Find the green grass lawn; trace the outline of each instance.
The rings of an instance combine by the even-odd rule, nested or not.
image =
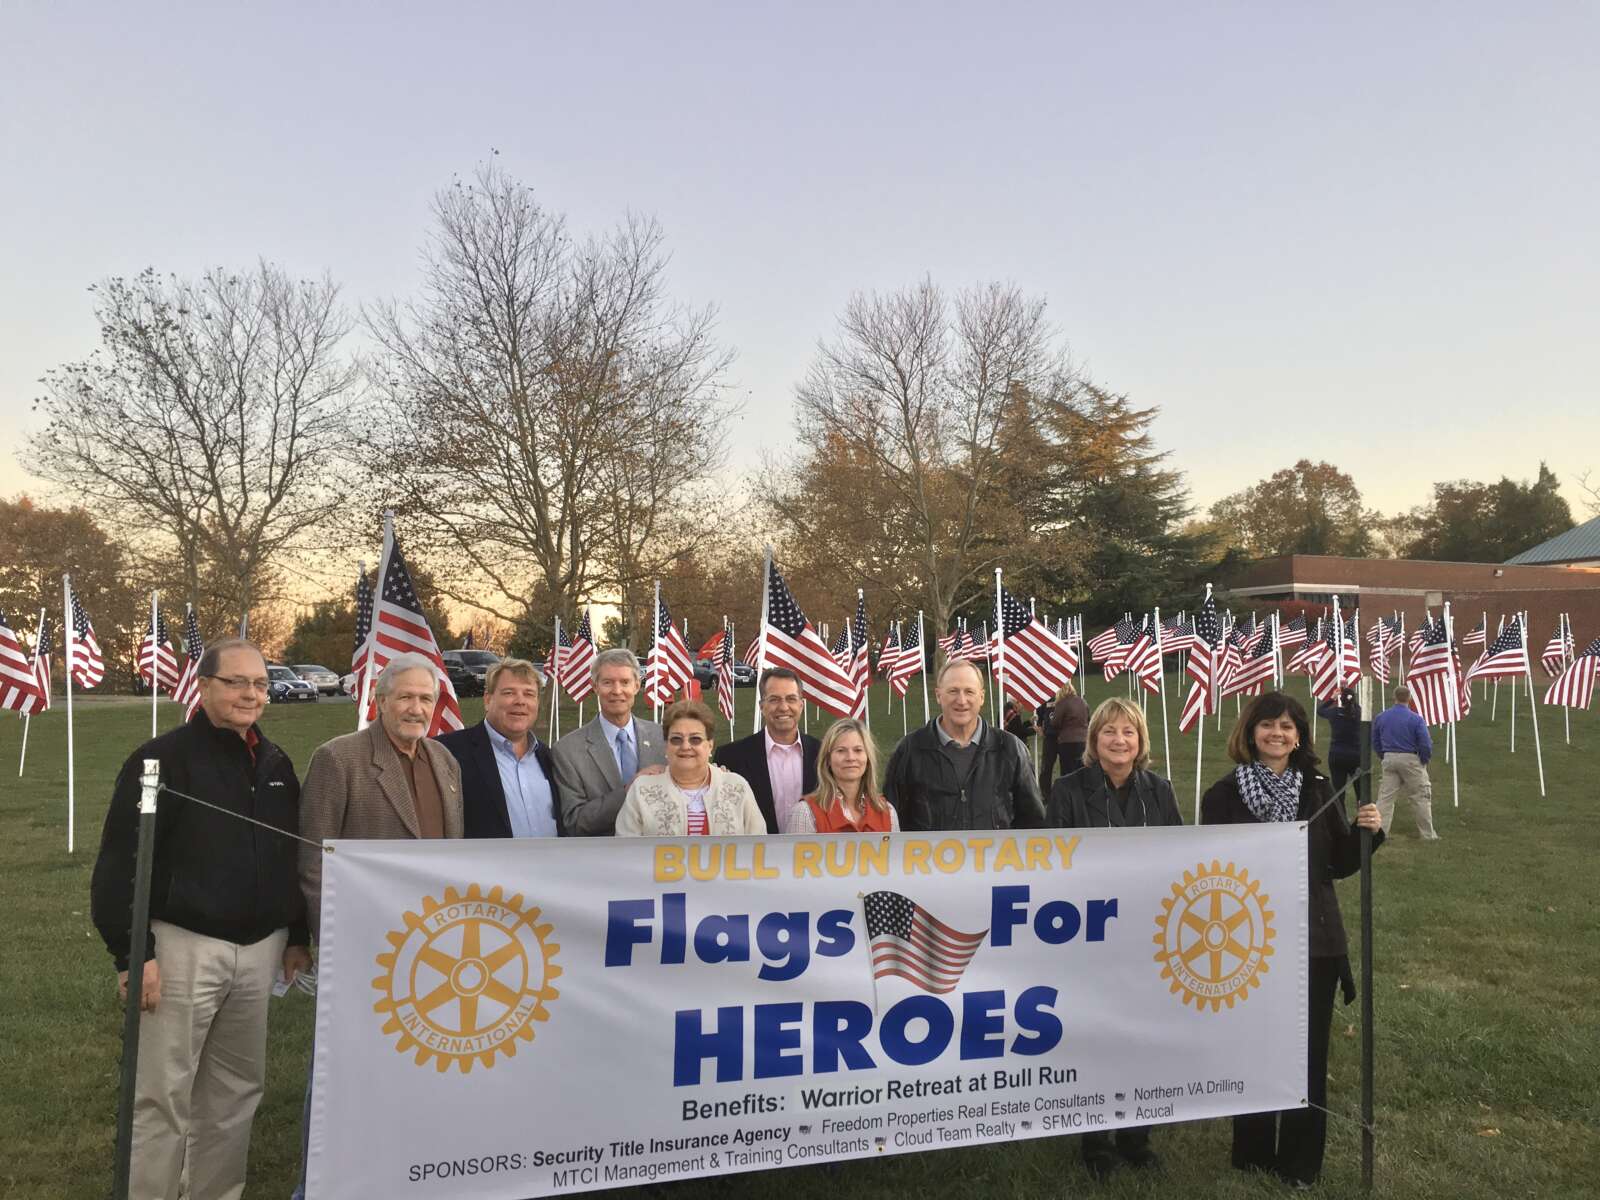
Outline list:
[[[1435,819],[1444,841],[1422,844],[1402,803],[1393,838],[1376,856],[1377,1174],[1380,1194],[1405,1197],[1577,1197],[1600,1195],[1600,914],[1596,884],[1600,718],[1576,713],[1568,747],[1558,709],[1540,712],[1549,795],[1540,798],[1526,708],[1520,713],[1516,756],[1511,755],[1505,690],[1496,724],[1483,703],[1460,731],[1461,807],[1451,806],[1448,766],[1435,759]],[[123,760],[149,732],[148,703],[94,699],[79,705],[77,731],[77,853],[65,853],[65,716],[59,707],[34,722],[25,779],[14,777],[22,725],[8,714],[0,722],[0,950],[0,1198],[99,1197],[109,1190],[121,1025],[112,965],[88,917],[88,886],[110,783]],[[959,1150],[686,1183],[676,1187],[732,1197],[765,1197],[780,1182],[795,1200],[932,1193],[963,1196],[1265,1196],[1282,1190],[1228,1169],[1228,1123],[1210,1121],[1158,1129],[1154,1143],[1167,1165],[1159,1176],[1120,1175],[1099,1188],[1083,1173],[1072,1138]],[[287,1197],[297,1170],[300,1111],[313,1005],[296,991],[273,1005],[268,1091],[255,1122],[250,1195]],[[354,727],[348,702],[273,709],[264,724],[302,769],[319,742]],[[1360,1103],[1357,1010],[1336,1013],[1330,1105],[1353,1118]],[[1335,1119],[1322,1195],[1359,1195],[1359,1136],[1354,1120]],[[1176,734],[1173,692],[1175,786],[1186,814],[1193,801],[1195,739]],[[885,714],[886,692],[873,694],[872,719],[885,752],[900,735],[901,713]],[[1206,734],[1202,776],[1209,781],[1226,769],[1215,725]],[[1347,925],[1357,931],[1357,889],[1353,879],[1342,886]],[[740,731],[748,731],[752,691],[740,691]],[[1090,678],[1090,703],[1117,690]],[[177,722],[177,707],[163,704],[162,728]],[[1151,709],[1158,763],[1161,719]],[[921,719],[920,689],[911,708]]]

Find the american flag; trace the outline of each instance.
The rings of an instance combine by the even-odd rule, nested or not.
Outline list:
[[[48,617],[44,617],[37,635],[33,663],[37,694],[36,698],[26,701],[19,711],[25,714],[49,709],[51,705],[51,678],[52,632]]]
[[[865,896],[863,902],[874,980],[897,976],[930,993],[943,994],[954,991],[989,930],[968,934],[938,920],[926,909],[901,893],[877,890]]]
[[[856,688],[856,700],[850,716],[864,720],[867,716],[870,681],[870,665],[868,631],[864,594],[858,594],[858,605],[851,623],[849,651],[851,657],[845,665],[848,674],[853,678]]]
[[[957,631],[951,648],[947,653],[947,658],[951,660],[984,661],[987,657],[985,649],[971,633],[964,621]]]
[[[1554,679],[1563,672],[1574,649],[1572,635],[1563,619],[1542,652],[1541,663],[1547,675]]]
[[[34,662],[26,655],[20,640],[6,620],[4,614],[0,612],[0,708],[21,713],[34,711],[40,698]]]
[[[1464,684],[1459,680],[1457,659],[1447,640],[1445,621],[1441,618],[1436,622],[1428,620],[1420,631],[1422,636],[1407,669],[1406,682],[1412,693],[1412,707],[1430,724],[1443,724],[1460,720],[1463,715],[1461,701]]]
[[[1484,655],[1479,658],[1467,672],[1466,683],[1478,678],[1491,678],[1524,675],[1529,671],[1529,661],[1521,616],[1514,618],[1497,636]]]
[[[959,625],[949,633],[939,638],[937,643],[940,651],[944,653],[949,657],[953,648],[957,645],[962,636],[962,632]]]
[[[1217,713],[1220,700],[1224,651],[1221,627],[1215,603],[1209,589],[1195,620],[1195,634],[1187,665],[1187,671],[1193,681],[1180,715],[1179,729],[1186,733],[1204,716]]]
[[[1115,624],[1088,641],[1088,648],[1094,661],[1103,664],[1106,658],[1119,644],[1118,626]]]
[[[360,690],[360,679],[365,665],[370,637],[374,604],[373,590],[363,565],[358,574],[355,596],[355,629],[351,665],[351,670],[357,679],[357,695]]]
[[[1545,693],[1544,704],[1586,709],[1591,705],[1597,678],[1600,673],[1600,637],[1596,639],[1575,656]]]
[[[548,653],[543,667],[545,675],[564,687],[562,680],[562,670],[565,659],[573,644],[570,632],[558,623],[551,649]]]
[[[769,563],[766,620],[762,633],[764,665],[788,667],[800,677],[812,702],[837,716],[849,716],[857,704],[856,685],[834,659],[795,601],[775,563]]]
[[[1101,661],[1105,680],[1109,682],[1119,676],[1125,668],[1130,651],[1139,637],[1142,627],[1129,616],[1113,624],[1111,631],[1115,636],[1115,641],[1107,647],[1103,655],[1096,655]]]
[[[878,671],[885,679],[891,679],[901,653],[900,639],[898,622],[891,622],[879,652]]]
[[[666,601],[658,593],[656,601],[654,637],[647,661],[644,688],[647,699],[657,705],[665,705],[694,679],[692,663],[683,634],[673,623]]]
[[[593,637],[590,611],[585,609],[576,629],[564,650],[557,668],[559,685],[573,701],[581,703],[593,693],[591,669],[597,653]]]
[[[200,702],[198,670],[204,647],[197,620],[193,608],[190,604],[186,609],[184,636],[185,658],[184,665],[172,693],[172,698],[185,706],[185,720],[191,719]]]
[[[731,726],[735,716],[734,697],[734,657],[735,639],[731,622],[725,617],[714,660],[717,667],[717,695],[719,710]]]
[[[1270,620],[1263,623],[1261,636],[1256,639],[1249,653],[1231,673],[1224,687],[1223,696],[1261,694],[1274,678],[1274,653],[1272,624]]]
[[[71,631],[68,647],[67,670],[72,680],[84,688],[94,688],[104,677],[104,664],[100,648],[89,616],[82,606],[75,592],[69,585],[68,594]]]
[[[907,630],[899,630],[900,647],[889,678],[890,685],[897,696],[904,698],[909,688],[909,681],[925,668],[925,664],[918,626],[914,624]]]
[[[990,653],[1000,672],[1003,691],[1029,707],[1036,707],[1051,700],[1064,684],[1074,677],[1078,664],[1077,653],[1031,614],[1028,607],[1002,587],[999,596],[1000,612],[996,617],[998,644]]]
[[[1285,671],[1311,675],[1326,651],[1326,643],[1324,637],[1325,624],[1320,617],[1301,630],[1301,640],[1298,648],[1285,664]]]
[[[1193,621],[1180,614],[1163,622],[1163,654],[1173,654],[1192,650],[1194,641],[1194,626]]]
[[[1244,659],[1245,633],[1236,625],[1224,635],[1222,646],[1222,661],[1218,681],[1221,688],[1220,696],[1225,696],[1229,694],[1227,687],[1235,672],[1242,666]]]
[[[1348,652],[1346,648],[1345,626],[1339,616],[1336,603],[1333,617],[1323,621],[1322,647],[1312,665],[1312,693],[1319,699],[1330,702],[1338,699],[1344,685],[1342,668]]]
[[[1369,632],[1369,642],[1372,647],[1371,662],[1374,675],[1385,688],[1391,680],[1390,658],[1399,645],[1400,637],[1397,621],[1391,618],[1381,618],[1374,624]]]
[[[1154,621],[1147,616],[1125,658],[1124,667],[1147,692],[1157,695],[1163,688],[1163,666],[1158,633]]]
[[[830,654],[839,665],[848,672],[851,657],[849,643],[850,633],[847,621],[841,624],[839,631],[830,648]]]
[[[1460,637],[1460,644],[1464,647],[1474,646],[1481,647],[1487,645],[1487,638],[1486,617],[1480,617],[1480,624],[1473,630]]]
[[[1281,624],[1279,635],[1279,641],[1280,649],[1285,650],[1304,644],[1308,638],[1306,617],[1302,614],[1286,624]]]
[[[374,605],[370,644],[371,668],[374,678],[393,658],[406,653],[417,653],[429,659],[433,666],[439,692],[428,735],[464,728],[459,702],[444,667],[440,650],[416,593],[411,575],[391,526],[386,525],[386,538]],[[376,717],[376,695],[373,687],[365,716],[369,722]]]
[[[137,661],[139,677],[156,690],[166,688],[170,693],[174,691],[179,677],[179,670],[176,657],[169,644],[171,640],[165,620],[165,614],[157,610],[139,647]]]

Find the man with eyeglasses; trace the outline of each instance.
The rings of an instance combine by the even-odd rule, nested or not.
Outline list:
[[[189,722],[140,746],[126,761],[116,782],[91,883],[91,913],[118,970],[119,990],[125,1000],[129,968],[143,971],[130,1195],[176,1198],[184,1174],[193,1197],[236,1198],[243,1192],[252,1121],[264,1088],[268,1003],[279,969],[290,983],[310,965],[304,904],[297,873],[297,831],[300,784],[289,756],[263,735],[257,722],[267,702],[268,675],[262,652],[248,641],[233,639],[209,645],[198,665],[200,704]],[[159,759],[164,790],[157,804],[146,962],[129,964],[132,900],[143,760]]]
[[[802,682],[794,671],[783,667],[766,669],[759,682],[758,693],[763,730],[718,748],[713,762],[747,780],[766,821],[769,834],[781,832],[785,819],[803,796],[816,792],[819,739],[801,732],[801,720],[805,701]]]
[[[666,761],[662,728],[656,722],[634,717],[633,708],[642,681],[638,658],[627,648],[613,648],[600,652],[591,665],[591,678],[600,711],[597,718],[557,740],[551,751],[563,811],[563,831],[570,836],[611,836],[630,784],[640,775],[663,772]]]

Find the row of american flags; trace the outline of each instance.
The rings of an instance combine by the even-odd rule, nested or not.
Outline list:
[[[1521,613],[1501,621],[1491,640],[1486,618],[1464,635],[1452,637],[1445,614],[1430,615],[1407,637],[1402,617],[1380,617],[1362,632],[1358,612],[1341,612],[1338,599],[1321,618],[1240,617],[1219,611],[1210,590],[1193,616],[1128,615],[1085,642],[1082,616],[1047,621],[997,581],[994,607],[975,629],[966,619],[935,640],[945,657],[989,664],[1005,694],[1032,708],[1047,703],[1092,658],[1109,682],[1123,675],[1152,695],[1164,689],[1164,658],[1182,654],[1189,684],[1178,725],[1185,732],[1228,697],[1258,694],[1289,672],[1308,675],[1313,696],[1331,700],[1363,674],[1363,660],[1381,684],[1391,683],[1393,659],[1411,656],[1404,673],[1418,711],[1433,725],[1461,719],[1471,711],[1471,681],[1531,674],[1527,622]],[[786,666],[802,678],[811,702],[835,715],[865,717],[869,684],[875,672],[901,697],[928,665],[922,616],[891,621],[874,648],[864,593],[830,645],[800,607],[775,561],[765,567],[764,622],[736,659],[754,668]],[[355,590],[356,626],[351,662],[368,721],[375,714],[370,682],[397,653],[419,653],[433,661],[441,686],[432,732],[461,728],[460,706],[391,523],[386,521],[384,550],[375,582],[361,569]],[[186,605],[181,652],[162,612],[153,608],[137,653],[138,674],[150,686],[184,704],[187,717],[199,702],[197,669],[204,647],[196,612]],[[31,651],[0,613],[0,707],[28,714],[50,707],[52,628],[43,611]],[[1586,709],[1600,677],[1600,637],[1578,650],[1564,616],[1538,659],[1551,680],[1544,703]],[[683,693],[694,679],[694,655],[658,587],[644,687],[647,699],[660,705]],[[591,694],[590,669],[598,651],[587,609],[573,629],[558,625],[544,669],[571,699],[581,702]],[[68,671],[77,687],[94,688],[106,669],[91,618],[69,586],[65,589]],[[731,722],[737,642],[727,618],[697,653],[716,665],[718,704]],[[1464,668],[1461,648],[1484,647],[1476,661]]]

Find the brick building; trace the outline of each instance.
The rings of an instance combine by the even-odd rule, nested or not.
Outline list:
[[[1568,613],[1579,648],[1600,634],[1600,561],[1580,561],[1567,565],[1482,564],[1301,555],[1288,555],[1245,563],[1216,581],[1217,590],[1230,596],[1235,610],[1273,601],[1298,601],[1316,605],[1329,604],[1336,593],[1343,604],[1360,603],[1364,626],[1369,616],[1403,612],[1408,630],[1414,629],[1426,610],[1438,611],[1446,600],[1451,604],[1453,623],[1459,634],[1475,627],[1485,613],[1492,631],[1501,615],[1526,610],[1530,615],[1530,645],[1535,673],[1539,675],[1538,655],[1555,630],[1560,613]]]

